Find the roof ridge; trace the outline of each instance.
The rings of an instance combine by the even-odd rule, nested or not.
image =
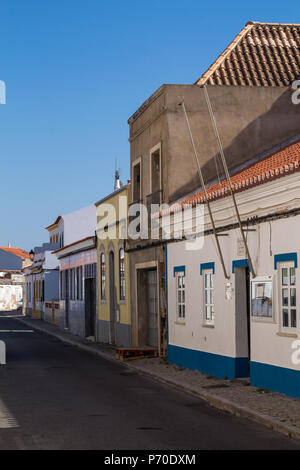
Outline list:
[[[207,84],[215,86],[289,86],[292,82],[300,77],[300,24],[292,23],[268,23],[249,21],[217,58],[195,83],[195,85],[203,86]],[[270,55],[272,59],[270,64]]]
[[[246,24],[244,28],[239,32],[227,47],[223,51],[211,65],[202,75],[195,83],[195,84],[200,85],[200,86],[205,84],[205,83],[218,67],[221,62],[226,59],[226,58],[238,44],[244,37],[252,28],[254,24]]]
[[[300,24],[298,23],[272,23],[266,22],[252,21],[248,21],[246,24],[246,26],[250,24],[252,25],[256,25],[273,26],[296,26],[300,27]]]

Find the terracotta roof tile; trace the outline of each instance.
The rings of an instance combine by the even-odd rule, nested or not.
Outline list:
[[[29,253],[24,250],[18,248],[10,247],[0,247],[0,250],[6,251],[16,255],[21,258],[24,259],[30,258]]]
[[[258,185],[292,173],[299,170],[300,158],[300,140],[275,153],[266,157],[230,177],[234,193],[239,192]],[[209,200],[216,200],[230,195],[230,189],[227,180],[224,179],[206,189]],[[192,197],[179,203],[174,204],[167,212],[175,213],[181,210],[183,206],[189,204],[194,205],[205,202],[204,192],[200,192]]]
[[[256,86],[290,86],[293,81],[300,78],[300,24],[277,24],[253,22],[249,22],[225,50],[195,84],[202,85],[206,84],[211,85]]]

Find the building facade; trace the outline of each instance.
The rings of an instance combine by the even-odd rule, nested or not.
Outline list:
[[[214,63],[194,85],[162,85],[129,119],[130,162],[131,166],[131,207],[141,204],[150,211],[151,205],[169,204],[198,192],[199,180],[194,149],[197,151],[205,183],[210,185],[225,173],[221,164],[216,139],[209,112],[208,100],[212,108],[218,127],[230,174],[234,174],[250,162],[255,161],[270,150],[295,137],[299,132],[299,108],[292,103],[290,86],[299,76],[300,25],[276,25],[260,23],[249,23],[245,27]],[[146,213],[139,239],[129,241],[130,266],[131,288],[132,323],[132,340],[134,345],[151,345],[158,348],[159,353],[164,354],[166,328],[165,321],[166,302],[165,289],[165,245],[160,242],[160,236],[153,238],[150,234],[150,218]],[[193,149],[190,132],[195,137]],[[276,55],[276,61],[269,59]]]
[[[24,268],[32,263],[31,256],[29,253],[21,249],[8,246],[10,247],[0,247],[0,310],[10,310],[23,309],[23,305],[25,304],[26,292],[24,288],[25,279],[23,271]]]
[[[130,185],[121,187],[105,198],[96,202],[97,224],[97,247],[98,269],[98,311],[97,334],[98,341],[113,344],[119,346],[131,346],[131,314],[130,291],[130,280],[129,257],[126,251],[126,246],[128,222],[128,198],[130,189]]]
[[[237,221],[228,185],[225,180],[207,189],[218,234],[227,277],[224,275],[204,197],[203,192],[187,199],[186,204],[195,205],[187,211],[187,218],[195,217],[196,206],[200,204],[204,208],[203,237],[199,237],[200,245],[198,250],[192,249],[187,240],[173,241],[167,244],[168,335],[168,361],[190,369],[196,369],[220,378],[249,377],[252,385],[300,398],[300,359],[299,348],[300,320],[298,304],[298,290],[300,286],[299,261],[300,245],[298,233],[300,225],[300,192],[299,187],[300,140],[281,150],[271,154],[233,176],[231,180],[246,237],[253,268],[250,263]],[[174,225],[185,202],[173,205],[172,214]]]
[[[34,248],[34,256],[33,263],[24,269],[26,289],[26,314],[39,319],[50,321],[56,321],[47,310],[47,316],[46,314],[46,304],[52,303],[57,303],[59,299],[59,265],[57,257],[51,252],[59,247],[59,243],[45,243],[41,246]],[[49,309],[48,304],[47,309]]]
[[[85,338],[96,339],[97,301],[97,294],[96,290],[97,286],[97,259],[96,240],[95,236],[91,236],[60,248],[54,252],[59,260],[60,266],[60,317],[59,324],[62,329]]]

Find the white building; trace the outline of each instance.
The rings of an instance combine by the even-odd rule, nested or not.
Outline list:
[[[97,260],[95,239],[96,227],[96,211],[95,204],[59,217],[50,226],[46,227],[49,233],[50,242],[56,242],[59,244],[53,255],[57,258],[60,272],[59,319],[58,323],[62,329],[68,329],[71,333],[85,337],[95,336],[94,326],[96,321],[96,266]]]
[[[60,325],[62,329],[67,329],[72,333],[84,337],[96,337],[97,301],[96,291],[97,287],[96,276],[97,257],[96,240],[96,236],[90,236],[78,241],[58,249],[55,253],[60,263]]]
[[[96,228],[96,211],[94,205],[91,205],[62,216],[58,216],[55,222],[45,228],[49,233],[50,243],[59,243],[60,248],[61,247],[68,245],[89,236],[94,236]]]
[[[220,378],[250,377],[251,384],[300,398],[300,311],[299,307],[300,277],[298,262],[300,250],[300,140],[272,153],[234,175],[231,179],[249,250],[254,272],[251,271],[227,182],[221,181],[208,189],[214,221],[216,225],[227,278],[224,274],[203,193],[191,197],[186,201],[194,206],[200,203],[205,209],[204,224],[204,246],[195,252],[187,249],[186,240],[167,242],[168,358],[170,362],[191,369],[196,369]],[[171,225],[178,219],[183,203],[174,204]],[[195,207],[188,210],[187,218],[191,218],[196,211]]]
[[[33,263],[24,269],[26,290],[26,314],[30,315],[35,318],[44,319],[50,321],[47,315],[47,304],[58,302],[59,294],[59,263],[52,251],[58,248],[58,243],[45,243],[41,246],[34,248],[34,256]],[[55,317],[51,321],[55,322]]]

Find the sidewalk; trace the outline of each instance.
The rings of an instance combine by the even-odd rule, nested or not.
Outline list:
[[[300,399],[293,399],[277,393],[267,391],[246,385],[241,382],[221,380],[205,375],[199,372],[185,369],[175,366],[160,358],[147,358],[129,362],[123,362],[116,359],[114,348],[103,344],[95,343],[59,330],[56,326],[34,319],[26,317],[16,317],[17,320],[32,328],[56,337],[63,342],[100,356],[156,380],[202,399],[212,406],[229,412],[233,414],[251,419],[269,428],[300,440]]]

